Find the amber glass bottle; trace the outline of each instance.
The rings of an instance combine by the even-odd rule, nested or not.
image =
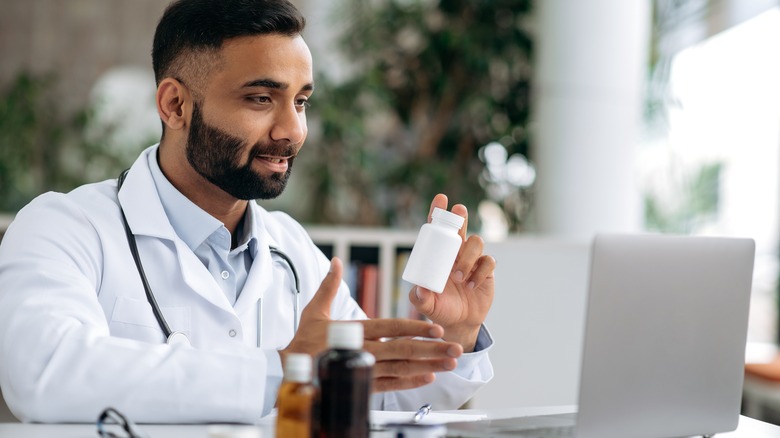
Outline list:
[[[311,376],[312,366],[312,360],[309,355],[303,354],[289,353],[286,358],[284,368],[284,377],[278,393],[277,402],[278,414],[276,424],[276,437],[283,438],[309,438],[311,434],[312,418],[312,405],[316,392]]]
[[[329,325],[328,336],[329,349],[319,356],[317,362],[318,399],[317,408],[317,416],[314,436],[321,438],[364,438],[369,436],[369,405],[373,366],[375,362],[374,356],[363,350],[363,324],[355,322],[334,322]]]

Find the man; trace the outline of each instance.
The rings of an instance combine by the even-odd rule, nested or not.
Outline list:
[[[286,354],[293,351],[315,355],[324,350],[327,324],[332,320],[364,320],[365,349],[375,355],[373,409],[414,409],[429,401],[438,409],[457,408],[493,375],[485,349],[492,343],[482,324],[492,302],[494,259],[482,254],[483,242],[475,236],[465,239],[444,294],[414,288],[409,300],[434,323],[398,319],[367,320],[341,280],[342,266],[338,258],[328,262],[298,223],[283,213],[270,213],[251,201],[280,195],[307,134],[305,107],[314,90],[311,55],[301,35],[305,19],[287,0],[181,0],[169,6],[159,24],[154,38],[153,63],[158,86],[156,100],[164,131],[160,143],[145,150],[122,178],[83,186],[67,194],[46,193],[19,212],[0,248],[0,384],[10,408],[22,421],[94,421],[102,409],[111,405],[138,422],[255,422],[273,408]],[[431,205],[447,209],[447,198],[439,194]],[[457,204],[451,210],[465,217],[466,207]],[[305,307],[298,318],[297,299]]]

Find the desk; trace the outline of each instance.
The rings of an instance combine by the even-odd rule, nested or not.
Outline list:
[[[732,432],[715,434],[715,438],[780,438],[780,426],[775,425],[744,416],[740,416],[739,423],[737,430]],[[564,407],[515,408],[483,410],[468,410],[468,412],[477,414],[482,413],[486,414],[488,418],[498,419],[503,418],[509,418],[534,415],[539,415],[565,413],[574,411],[574,406],[566,406]],[[2,432],[0,428],[0,437],[3,437]]]
[[[94,424],[38,424],[0,423],[0,438],[95,438],[96,434],[96,428]],[[717,438],[780,438],[780,427],[741,415],[737,431],[715,435]],[[142,429],[148,433],[151,438],[209,438],[208,425],[141,425]],[[522,416],[563,413],[572,411],[572,407],[513,408],[490,410],[477,410],[447,411],[471,414],[485,414],[489,418],[508,418]],[[258,426],[263,433],[263,438],[274,438],[274,433],[272,425],[263,425]],[[380,432],[371,436],[382,438],[390,435]]]

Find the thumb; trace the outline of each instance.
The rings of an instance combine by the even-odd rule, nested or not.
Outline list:
[[[415,286],[410,290],[409,297],[410,301],[415,307],[418,312],[428,317],[432,314],[435,304],[435,300],[434,293],[420,286]]]
[[[334,257],[331,262],[329,271],[323,280],[319,288],[309,303],[304,310],[305,313],[314,312],[329,319],[331,305],[338,291],[341,281],[343,273],[343,265],[339,258]]]

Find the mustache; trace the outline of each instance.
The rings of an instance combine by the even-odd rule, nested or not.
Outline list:
[[[291,144],[287,142],[267,142],[263,143],[258,143],[254,145],[251,151],[251,158],[253,159],[259,156],[271,156],[295,158],[299,152],[300,148],[298,144]]]

